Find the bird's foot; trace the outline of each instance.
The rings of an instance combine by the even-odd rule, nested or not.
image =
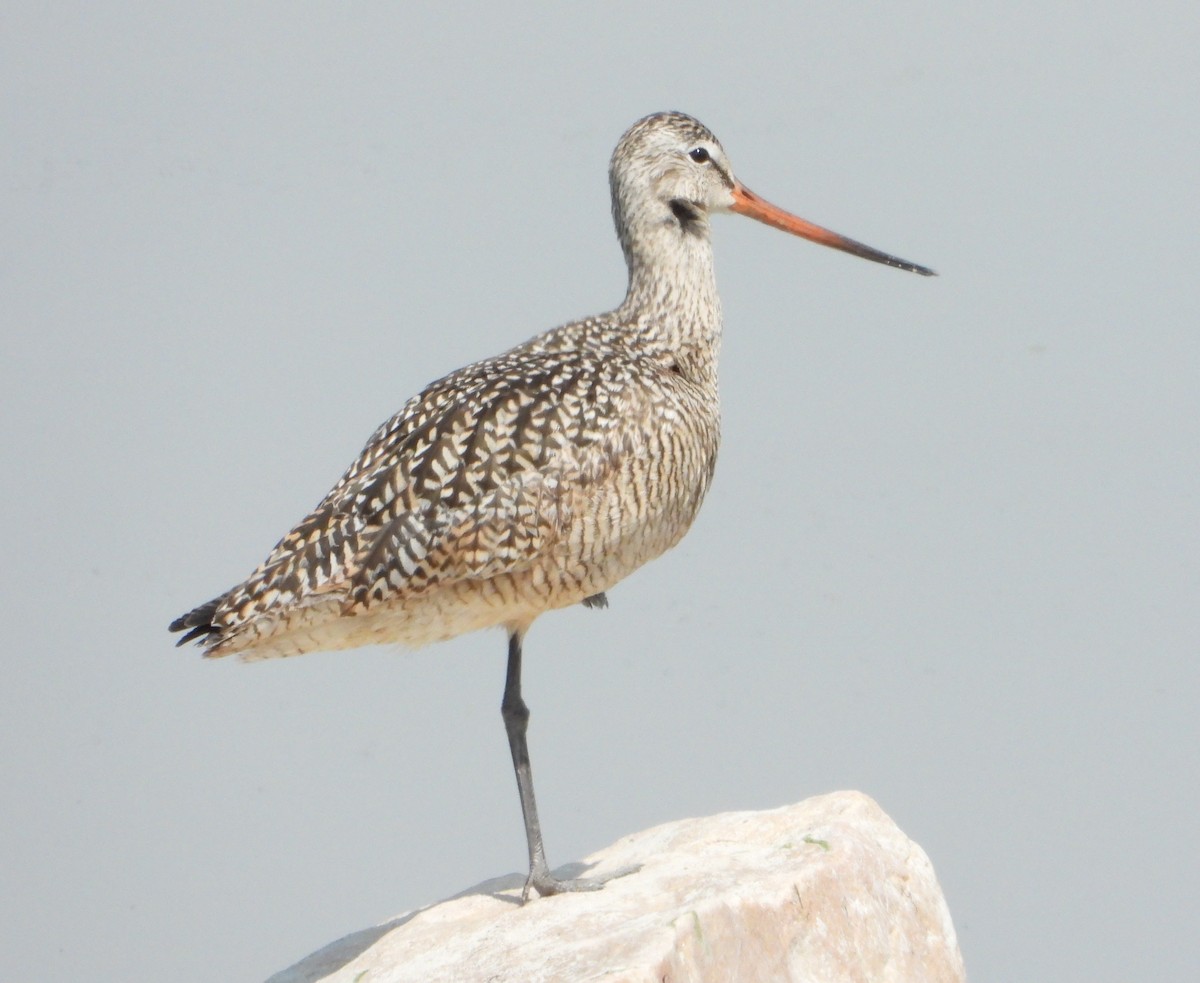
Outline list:
[[[524,888],[521,899],[523,904],[528,901],[531,889],[536,891],[542,897],[563,893],[596,891],[602,889],[609,881],[629,875],[641,869],[639,865],[630,865],[618,869],[601,877],[593,878],[559,879],[552,876],[548,869],[536,870],[531,871]]]

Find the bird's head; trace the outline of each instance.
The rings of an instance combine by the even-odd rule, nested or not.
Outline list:
[[[615,223],[627,254],[642,241],[666,230],[708,241],[710,215],[715,212],[732,212],[747,216],[797,236],[877,262],[926,275],[934,275],[932,270],[890,255],[823,228],[780,209],[751,192],[733,174],[728,157],[714,134],[696,119],[680,112],[663,112],[644,117],[627,130],[616,147],[609,167]]]

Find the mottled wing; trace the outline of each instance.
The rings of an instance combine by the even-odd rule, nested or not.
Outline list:
[[[552,353],[535,356],[504,356],[465,368],[428,388],[376,433],[360,456],[316,510],[286,535],[247,582],[222,597],[212,620],[220,644],[250,622],[283,618],[290,609],[339,597],[342,613],[352,613],[398,596],[465,579],[484,579],[523,568],[552,550],[569,520],[570,502],[612,468],[621,451],[621,428],[638,417],[613,375],[621,370],[593,355]]]

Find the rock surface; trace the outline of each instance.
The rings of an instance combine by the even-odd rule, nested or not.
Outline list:
[[[816,797],[786,808],[678,821],[630,836],[564,872],[602,874],[625,865],[642,864],[639,872],[611,882],[601,892],[557,896],[519,904],[523,874],[485,882],[452,899],[398,916],[386,924],[342,938],[271,978],[267,983],[451,983],[554,983],[595,980],[610,983],[744,983],[843,981],[961,983],[965,976],[952,922],[929,859],[872,800],[859,793],[845,792]]]

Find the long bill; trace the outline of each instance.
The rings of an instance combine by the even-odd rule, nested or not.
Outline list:
[[[731,211],[750,217],[770,226],[817,243],[886,265],[928,276],[937,275],[932,269],[901,259],[819,226],[791,214],[761,198],[739,183],[735,183],[732,193],[734,201]]]

